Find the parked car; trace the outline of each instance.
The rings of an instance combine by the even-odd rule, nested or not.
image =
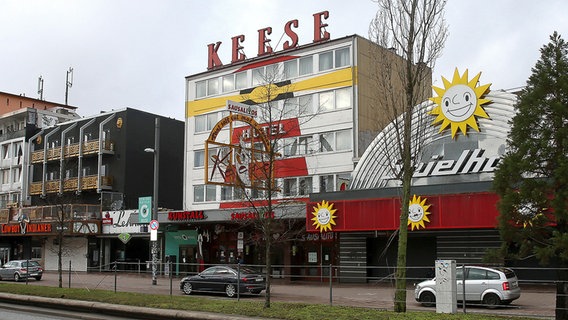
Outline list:
[[[194,292],[223,292],[229,297],[235,297],[238,293],[245,293],[260,294],[262,290],[266,290],[266,278],[257,271],[251,268],[241,266],[239,270],[237,267],[221,266],[213,266],[206,269],[199,274],[185,277],[180,282],[180,289],[183,293],[188,295]]]
[[[36,261],[32,260],[13,260],[4,264],[0,269],[0,280],[9,279],[16,281],[32,277],[37,280],[41,280],[43,273],[43,269],[40,264]]]
[[[508,304],[520,297],[521,293],[518,283],[518,279],[514,271],[508,268],[500,267],[493,268],[474,266],[465,266],[465,292],[466,302],[479,303],[490,307],[494,307],[501,304]],[[426,306],[434,306],[436,303],[436,278],[418,283],[415,287],[415,300]],[[463,267],[456,267],[457,294],[457,301],[463,301],[464,290],[463,289]]]

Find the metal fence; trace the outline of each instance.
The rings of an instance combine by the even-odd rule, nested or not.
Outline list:
[[[270,280],[271,300],[276,301],[287,301],[363,307],[388,310],[393,310],[396,287],[395,272],[397,268],[372,266],[350,267],[346,271],[344,266],[332,265],[273,265]],[[183,294],[179,281],[186,276],[196,275],[212,265],[189,263],[158,262],[158,286],[152,286],[151,281],[152,276],[150,262],[145,261],[135,262],[117,262],[91,270],[87,273],[74,271],[70,261],[66,273],[68,277],[66,286],[105,289],[120,291],[148,292],[175,295]],[[483,301],[475,303],[458,304],[457,313],[479,313],[520,316],[527,316],[535,318],[553,319],[556,309],[556,273],[561,269],[549,268],[513,268],[518,277],[518,284],[521,289],[521,297],[511,302],[507,302],[497,305],[484,305]],[[406,268],[406,296],[407,310],[417,310],[436,313],[437,307],[425,307],[415,296],[415,285],[423,281],[434,278],[434,266],[423,266]],[[242,281],[241,273],[250,268],[255,269],[266,278],[268,274],[264,265],[222,265],[235,268],[239,274],[237,281]],[[254,300],[258,295],[242,289],[242,283],[236,282],[235,297],[239,300],[243,297]],[[227,292],[223,288],[214,295],[228,296]],[[214,294],[207,289],[204,294]],[[267,293],[263,291],[259,296],[263,297]],[[470,287],[466,284],[466,291]]]

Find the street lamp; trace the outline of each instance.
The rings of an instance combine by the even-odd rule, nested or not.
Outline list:
[[[155,141],[154,148],[145,148],[143,152],[153,153],[154,157],[154,166],[153,189],[153,194],[152,201],[153,199],[152,214],[152,220],[158,220],[158,187],[159,183],[158,179],[159,175],[159,145],[160,123],[159,118],[155,118]],[[152,285],[157,285],[157,276],[158,244],[157,237],[152,240],[151,238],[152,245],[151,249],[152,265]]]

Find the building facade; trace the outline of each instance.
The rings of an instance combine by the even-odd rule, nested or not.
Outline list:
[[[263,53],[259,46],[259,56],[251,59],[237,59],[229,65],[210,65],[210,71],[186,77],[186,120],[184,198],[185,215],[175,215],[167,223],[188,230],[194,230],[201,242],[188,249],[193,258],[201,256],[206,264],[231,262],[240,256],[246,264],[264,264],[262,235],[247,223],[260,217],[257,210],[266,200],[267,192],[212,182],[216,175],[227,181],[230,175],[240,173],[226,169],[241,161],[233,154],[252,146],[259,148],[256,130],[267,137],[277,154],[274,164],[275,186],[274,201],[279,204],[270,215],[285,225],[273,232],[276,242],[272,258],[276,274],[284,273],[300,279],[304,276],[325,276],[323,265],[339,263],[340,237],[336,232],[316,233],[305,233],[306,204],[311,193],[330,192],[347,189],[351,182],[351,175],[357,160],[381,129],[378,119],[385,116],[374,103],[384,93],[373,80],[373,73],[384,71],[375,69],[372,58],[376,54],[400,60],[394,53],[356,35],[333,40],[316,32],[314,42],[307,45],[290,47],[280,52]],[[251,124],[251,120],[242,121],[242,112],[252,113],[255,124]],[[290,270],[279,270],[278,265],[299,266]],[[231,153],[226,149],[240,144],[241,148]],[[215,148],[210,147],[211,135],[215,136]],[[288,233],[292,234],[284,239],[279,238]]]
[[[53,253],[58,232],[62,231],[68,243],[66,259],[73,261],[77,270],[108,269],[113,261],[145,261],[149,259],[149,235],[146,224],[124,218],[128,209],[136,210],[137,217],[140,198],[152,197],[154,155],[144,151],[155,146],[155,119],[160,118],[160,147],[157,152],[160,158],[159,195],[157,204],[159,208],[180,208],[182,202],[183,138],[183,122],[128,108],[56,124],[39,130],[30,139],[25,166],[28,176],[25,186],[25,206],[6,212],[2,222],[2,241],[11,253],[12,257],[41,259],[47,270],[57,269],[56,258]],[[128,226],[132,224],[137,232],[133,232],[127,241],[112,233],[104,234],[105,225]],[[123,212],[115,217],[112,212]]]
[[[496,221],[498,216],[497,203],[499,198],[492,190],[492,180],[500,159],[506,151],[506,141],[510,126],[509,122],[515,114],[516,94],[504,91],[491,91],[488,85],[479,85],[479,74],[469,80],[467,70],[461,76],[456,68],[453,80],[444,81],[446,88],[434,88],[439,95],[416,107],[414,119],[422,119],[420,125],[426,128],[420,144],[422,148],[412,181],[408,226],[407,277],[421,279],[428,277],[436,259],[454,260],[459,264],[484,264],[487,251],[502,246]],[[400,180],[396,179],[397,162],[401,157],[395,152],[388,152],[395,143],[396,129],[391,125],[377,135],[362,157],[353,172],[350,190],[343,192],[311,194],[309,207],[320,208],[323,204],[333,215],[333,231],[338,232],[346,250],[340,253],[341,277],[360,281],[370,281],[388,277],[396,269],[396,236],[400,221]],[[317,219],[318,210],[307,210],[306,221]],[[316,227],[308,222],[305,227],[310,231],[316,231]],[[494,263],[512,265],[510,261],[502,260]]]

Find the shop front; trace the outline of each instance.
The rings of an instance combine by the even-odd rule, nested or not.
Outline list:
[[[0,210],[0,259],[2,264],[10,260],[29,259],[38,261],[47,270],[58,270],[58,257],[59,245],[64,247],[62,258],[66,265],[70,264],[75,271],[87,271],[88,264],[93,262],[93,258],[99,250],[94,241],[95,237],[100,233],[100,220],[97,219],[99,207],[86,205],[68,205],[64,219],[60,219],[59,208],[55,206],[12,208]]]

